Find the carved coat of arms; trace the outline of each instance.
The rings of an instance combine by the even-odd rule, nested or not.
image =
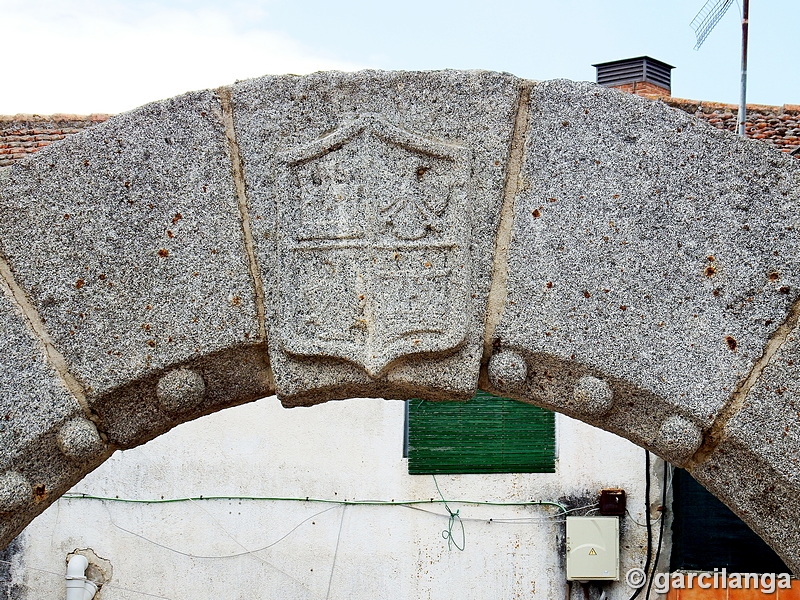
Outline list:
[[[278,201],[278,252],[280,267],[280,282],[277,331],[282,350],[297,357],[323,356],[349,360],[359,365],[372,377],[382,376],[392,361],[409,354],[446,352],[457,348],[465,339],[467,323],[452,316],[466,314],[468,297],[468,249],[465,234],[470,158],[467,148],[406,131],[374,115],[363,115],[323,137],[279,155],[283,195]]]

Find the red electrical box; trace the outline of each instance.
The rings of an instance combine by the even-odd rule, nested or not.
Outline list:
[[[621,516],[625,514],[626,506],[626,494],[624,489],[605,489],[600,491],[600,514],[606,516]]]

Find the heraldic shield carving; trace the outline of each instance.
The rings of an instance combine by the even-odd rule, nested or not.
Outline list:
[[[278,254],[281,269],[277,335],[283,352],[300,357],[332,357],[355,362],[373,377],[380,377],[394,360],[410,354],[449,352],[458,348],[465,340],[467,323],[446,317],[467,312],[469,272],[468,247],[463,218],[449,218],[458,211],[466,211],[470,170],[470,153],[466,148],[406,131],[374,115],[364,115],[321,138],[279,156],[283,194],[278,207]]]

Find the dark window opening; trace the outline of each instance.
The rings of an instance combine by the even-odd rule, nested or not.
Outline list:
[[[719,500],[694,480],[687,471],[675,468],[673,479],[673,542],[670,569],[674,571],[679,569],[709,571],[726,568],[728,572],[751,573],[788,573],[789,569],[773,550],[739,518]]]

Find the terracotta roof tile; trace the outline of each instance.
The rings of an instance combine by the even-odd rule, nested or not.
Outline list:
[[[751,138],[761,140],[784,152],[791,152],[800,148],[800,105],[786,104],[780,106],[747,104],[746,136]],[[738,130],[737,116],[739,107],[735,104],[690,100],[679,98],[649,94],[639,94],[653,100],[660,100],[668,105],[692,114],[717,128],[734,132]],[[796,156],[800,157],[800,151]]]
[[[102,114],[83,115],[61,114],[46,116],[26,114],[9,116],[0,115],[0,167],[7,166],[49,144],[108,119],[110,115]],[[760,105],[750,104],[748,108],[747,136],[770,144],[780,151],[791,152],[800,148],[800,104],[785,104],[781,106]],[[737,128],[738,105],[646,94],[640,94],[653,100],[660,100],[668,105],[694,115],[717,128],[735,132]]]
[[[110,115],[100,114],[94,114],[86,116],[66,114],[59,114],[47,116],[24,114],[15,115],[0,115],[0,167],[8,166],[20,159],[55,141],[62,139],[68,135],[78,132],[108,119]]]

